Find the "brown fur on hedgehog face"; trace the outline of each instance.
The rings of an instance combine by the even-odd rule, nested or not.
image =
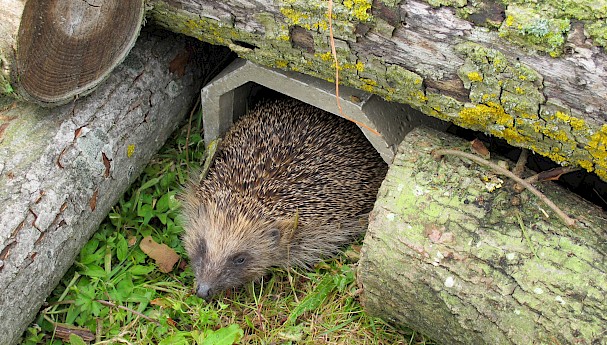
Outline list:
[[[285,261],[286,253],[283,233],[288,226],[285,221],[275,221],[251,220],[242,216],[228,215],[225,211],[219,210],[215,202],[197,206],[196,217],[188,218],[188,226],[190,230],[185,234],[184,241],[197,281],[196,293],[200,297],[207,299],[218,292],[233,288],[258,279],[272,266]]]

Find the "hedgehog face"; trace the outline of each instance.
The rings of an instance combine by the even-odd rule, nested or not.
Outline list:
[[[204,210],[197,219],[191,219],[186,227],[185,244],[197,282],[196,292],[199,297],[208,299],[218,292],[239,286],[259,278],[271,267],[281,264],[281,237],[280,223],[275,221],[248,220],[241,216],[220,214]]]
[[[251,253],[245,251],[241,251],[231,254],[214,257],[216,251],[213,246],[209,249],[204,239],[200,241],[194,253],[190,253],[191,264],[196,276],[196,294],[202,298],[208,299],[218,292],[242,285],[256,277],[256,271],[250,268],[255,265],[255,261]]]

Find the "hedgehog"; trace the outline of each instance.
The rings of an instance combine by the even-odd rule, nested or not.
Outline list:
[[[206,175],[201,181],[190,181],[184,188],[181,195],[184,226],[183,242],[197,281],[195,289],[197,295],[208,300],[217,293],[259,279],[272,267],[297,267],[310,268],[320,260],[336,254],[366,230],[368,215],[372,208],[380,185],[387,171],[387,166],[356,125],[312,106],[292,99],[279,99],[262,102],[235,123],[226,134]]]

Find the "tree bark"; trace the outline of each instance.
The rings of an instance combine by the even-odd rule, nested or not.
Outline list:
[[[93,94],[52,110],[3,98],[0,117],[0,307],[2,318],[0,325],[0,344],[10,344],[17,341],[46,298],[72,263],[79,250],[97,228],[103,218],[192,106],[193,100],[199,93],[202,79],[202,68],[195,60],[204,58],[192,55],[198,42],[166,32],[145,32],[129,56]]]
[[[397,324],[413,328],[444,344],[603,344],[607,333],[607,220],[602,210],[548,181],[537,186],[554,202],[577,221],[578,228],[570,229],[536,197],[526,191],[519,195],[513,192],[510,181],[471,161],[448,155],[438,162],[430,152],[439,148],[455,148],[467,152],[469,144],[445,134],[422,128],[410,132],[403,142],[380,190],[364,242],[358,273],[358,281],[363,290],[362,298],[367,311]]]
[[[333,29],[340,67],[340,83],[380,95],[388,100],[409,104],[427,114],[471,129],[483,131],[504,139],[516,146],[529,148],[559,163],[581,166],[607,180],[607,127],[605,123],[607,86],[607,57],[603,48],[607,41],[605,0],[594,2],[568,2],[557,6],[546,0],[504,6],[501,2],[488,1],[464,2],[421,0],[397,1],[384,0],[345,1],[333,0]],[[212,0],[150,0],[149,5],[153,7],[149,14],[152,19],[170,30],[186,34],[214,44],[226,45],[242,57],[260,64],[297,71],[331,81],[335,78],[334,63],[331,54],[327,16],[328,0],[290,1],[230,0],[219,2]]]

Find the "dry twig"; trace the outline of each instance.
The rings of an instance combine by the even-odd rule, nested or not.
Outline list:
[[[332,16],[333,0],[328,0],[328,9],[327,11],[330,43],[332,55],[334,61],[335,67],[335,96],[338,109],[341,116],[345,119],[354,123],[359,126],[364,128],[369,131],[378,136],[381,136],[377,131],[363,123],[355,120],[349,117],[344,113],[340,103],[339,90],[339,64],[336,51],[333,32],[332,21]]]
[[[515,175],[520,177],[522,174],[524,170],[526,164],[528,160],[528,150],[526,149],[522,149],[516,164],[512,171]]]
[[[561,175],[580,170],[579,168],[569,167],[559,167],[541,172],[525,179],[528,183],[533,184],[537,182],[552,180],[558,180]]]
[[[121,305],[117,305],[111,302],[103,300],[96,300],[98,303],[111,307],[119,308],[132,313],[151,322],[153,322],[157,324],[160,324],[160,322],[141,313],[130,308]]]
[[[201,101],[201,97],[199,95],[195,104],[190,112],[188,122],[185,147],[186,159],[186,163],[189,169],[189,149],[188,151],[189,145],[189,141],[190,137],[191,127],[193,116],[197,109]]]
[[[479,164],[489,167],[496,173],[507,176],[527,189],[541,200],[559,216],[568,227],[575,227],[575,220],[571,218],[567,215],[556,205],[542,193],[525,180],[517,176],[512,172],[480,157],[472,154],[452,149],[439,149],[432,151],[432,156],[438,157],[446,155],[453,155],[469,159]]]

